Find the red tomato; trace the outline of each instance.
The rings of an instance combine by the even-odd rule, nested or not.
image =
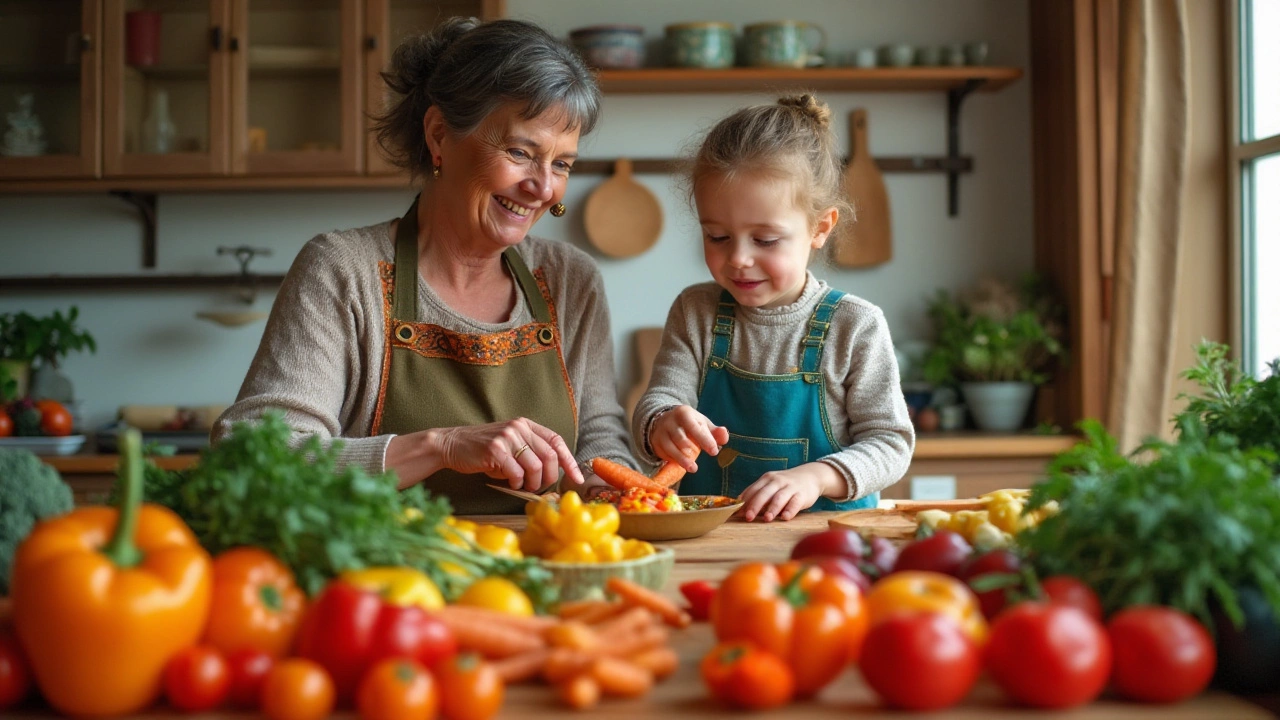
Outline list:
[[[1103,622],[1103,612],[1101,604],[1095,592],[1087,585],[1081,581],[1071,576],[1053,576],[1041,581],[1040,585],[1047,602],[1054,604],[1067,605],[1079,608],[1099,623]]]
[[[252,648],[244,648],[229,654],[226,658],[230,676],[229,700],[233,706],[245,709],[259,709],[263,684],[275,661],[271,654],[265,651]]]
[[[857,532],[846,529],[831,529],[807,535],[797,542],[793,548],[790,557],[795,560],[818,556],[841,556],[849,558],[855,562],[861,561],[867,552],[862,538]]]
[[[433,669],[440,686],[441,709],[446,720],[487,720],[497,714],[504,702],[505,686],[496,668],[474,653],[463,653],[442,661]]]
[[[994,550],[970,558],[960,570],[959,577],[972,587],[974,578],[992,574],[1018,574],[1021,567],[1021,558],[1010,550]],[[976,591],[983,614],[988,620],[992,619],[1010,603],[1010,591],[1021,591],[1022,585],[1020,578],[1017,583],[1008,587],[980,592]]]
[[[1099,695],[1107,683],[1112,663],[1110,642],[1103,627],[1083,611],[1072,606],[1025,602],[1004,610],[994,621],[986,651],[986,666],[995,682],[1013,699],[1030,706],[1054,709],[1074,707],[1091,701]]]
[[[163,682],[165,696],[173,707],[184,712],[198,712],[216,707],[227,697],[230,681],[227,664],[223,657],[216,649],[206,646],[193,646],[175,655],[165,666]]]
[[[861,569],[857,562],[845,556],[811,556],[804,559],[804,563],[813,565],[821,569],[825,575],[842,577],[856,585],[864,595],[870,591],[872,580]]]
[[[864,641],[860,662],[861,671],[869,686],[890,706],[918,711],[943,709],[956,704],[966,696],[976,681],[981,669],[981,654],[978,648],[951,617],[935,613],[904,612],[889,617],[873,627]]]
[[[725,642],[717,645],[701,660],[699,667],[701,677],[713,697],[735,708],[753,710],[777,708],[790,702],[795,694],[795,678],[786,662],[748,642]]]
[[[878,573],[878,578],[891,573],[896,562],[899,551],[898,546],[886,538],[879,536],[874,535],[866,539],[868,549],[867,560]]]
[[[417,661],[406,658],[394,658],[378,662],[364,674],[357,693],[356,704],[360,720],[432,720],[436,715],[439,704],[435,681],[430,673]]]
[[[8,628],[0,627],[0,709],[8,708],[16,705],[25,699],[32,686],[31,667],[15,634]]]
[[[699,621],[709,620],[711,604],[717,590],[716,584],[706,580],[696,580],[683,583],[678,587],[681,593],[689,603],[689,612],[693,619]]]
[[[71,414],[62,404],[52,400],[41,400],[36,403],[36,407],[41,411],[41,431],[48,436],[66,436],[71,434],[73,422]]]
[[[14,425],[12,420],[6,411],[0,406],[0,437],[7,437],[12,435],[14,429]]]
[[[930,537],[912,542],[901,549],[894,565],[893,571],[916,570],[935,572],[956,576],[959,570],[972,553],[972,548],[962,535],[954,532],[945,530],[936,532]]]
[[[335,687],[327,671],[316,662],[302,658],[289,658],[275,664],[264,681],[261,697],[262,711],[269,720],[322,720],[332,712],[335,701]]]
[[[1114,614],[1107,626],[1114,657],[1112,682],[1117,692],[1124,697],[1141,702],[1162,703],[1178,702],[1198,694],[1207,686],[1215,671],[1216,657],[1213,641],[1205,628],[1192,617],[1174,608],[1154,606],[1133,606]]]

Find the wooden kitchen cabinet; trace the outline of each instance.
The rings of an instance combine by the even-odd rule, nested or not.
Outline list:
[[[30,143],[19,143],[17,137],[0,139],[0,178],[92,178],[100,175],[101,32],[101,0],[20,0],[0,4],[0,107],[5,115],[19,112],[18,97],[30,96],[30,113],[38,120],[41,133]]]

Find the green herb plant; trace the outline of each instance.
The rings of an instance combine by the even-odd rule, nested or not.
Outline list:
[[[1055,458],[1048,467],[1046,480],[1034,486],[1027,504],[1028,512],[1056,500],[1060,511],[1014,537],[1041,577],[1066,573],[1095,588],[1107,614],[1128,606],[1153,603],[1174,606],[1199,618],[1212,628],[1212,609],[1219,606],[1238,628],[1244,621],[1236,590],[1247,585],[1259,588],[1280,618],[1280,503],[1280,489],[1271,467],[1276,456],[1263,448],[1244,449],[1233,435],[1211,435],[1197,418],[1190,415],[1181,419],[1176,443],[1150,440],[1127,457],[1119,452],[1115,440],[1093,419],[1080,424],[1086,440]]]
[[[540,608],[556,599],[549,572],[534,560],[501,558],[473,547],[465,548],[449,543],[438,531],[451,510],[446,498],[430,496],[420,485],[400,492],[394,472],[372,477],[356,466],[338,467],[339,440],[326,446],[313,436],[296,448],[290,447],[292,432],[279,413],[269,412],[258,423],[237,423],[228,437],[203,452],[197,464],[184,472],[166,472],[147,462],[144,494],[146,501],[165,505],[182,517],[205,548],[215,554],[239,545],[257,546],[270,552],[292,569],[300,586],[313,595],[343,570],[380,566],[409,566],[424,570],[450,598],[477,577],[499,574],[516,582]],[[464,577],[441,568],[446,564],[462,569]]]
[[[1196,348],[1197,363],[1181,376],[1196,382],[1201,389],[1198,395],[1181,394],[1179,398],[1188,400],[1186,408],[1174,418],[1176,423],[1187,417],[1195,417],[1202,421],[1211,435],[1228,434],[1235,436],[1243,448],[1264,448],[1280,456],[1280,358],[1269,363],[1270,374],[1263,380],[1255,379],[1230,360],[1230,349],[1228,345],[1203,340]],[[1280,464],[1273,463],[1273,471],[1280,474]]]
[[[60,359],[73,352],[85,350],[96,353],[96,342],[92,335],[77,326],[78,307],[72,305],[65,316],[60,309],[45,317],[37,317],[25,312],[0,314],[0,359],[33,361],[38,360],[57,368]]]

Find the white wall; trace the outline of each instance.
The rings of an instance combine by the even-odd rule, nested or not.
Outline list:
[[[883,306],[897,342],[927,337],[924,301],[937,287],[959,288],[986,274],[1014,278],[1032,265],[1032,200],[1030,154],[1030,83],[1026,77],[1002,92],[972,94],[962,108],[961,151],[974,158],[975,172],[961,179],[959,217],[948,218],[945,175],[886,174],[893,216],[894,261],[867,271],[815,266],[832,284]],[[0,312],[23,310],[42,314],[77,303],[83,325],[99,339],[98,354],[73,356],[65,363],[91,427],[110,421],[119,405],[134,403],[197,405],[232,401],[261,335],[262,323],[231,330],[194,319],[194,312],[236,304],[228,290],[103,292],[0,294]],[[821,23],[835,52],[896,41],[932,45],[983,39],[991,45],[991,65],[1028,66],[1027,10],[1024,0],[791,0],[784,10],[767,0],[506,0],[510,16],[535,20],[557,34],[585,25],[618,21],[643,25],[653,41],[666,23],[722,19],[737,24],[788,17]],[[257,271],[283,272],[300,246],[317,232],[372,223],[403,213],[411,192],[317,192],[160,195],[158,272],[236,272],[235,260],[215,255],[217,246],[246,244],[274,249],[274,256],[253,261]],[[140,226],[131,207],[108,195],[0,196],[0,275],[68,273],[131,273],[140,268]],[[647,175],[638,178],[659,196],[667,219],[659,243],[645,254],[625,261],[598,257],[612,308],[621,387],[628,387],[632,374],[630,334],[635,328],[662,324],[671,300],[683,286],[706,279],[696,227],[686,201],[669,176]],[[772,101],[773,94],[606,96],[603,123],[580,147],[583,158],[670,157],[715,120],[743,104]],[[843,143],[847,137],[847,113],[856,106],[868,109],[871,151],[877,155],[944,154],[946,105],[943,93],[826,93]],[[544,217],[534,232],[590,249],[582,228],[582,202],[604,176],[581,175],[571,180],[565,218]],[[254,308],[268,308],[272,292],[262,292]]]

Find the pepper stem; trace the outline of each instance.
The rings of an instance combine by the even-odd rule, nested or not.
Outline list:
[[[122,489],[119,502],[117,523],[112,537],[102,549],[102,554],[108,557],[116,566],[126,568],[138,565],[143,559],[143,554],[133,542],[143,493],[143,474],[140,433],[135,428],[127,428],[120,438],[121,459],[120,478]]]
[[[782,588],[780,588],[778,594],[796,609],[806,606],[809,601],[809,594],[802,588],[801,583],[812,565],[804,563],[795,573]]]

